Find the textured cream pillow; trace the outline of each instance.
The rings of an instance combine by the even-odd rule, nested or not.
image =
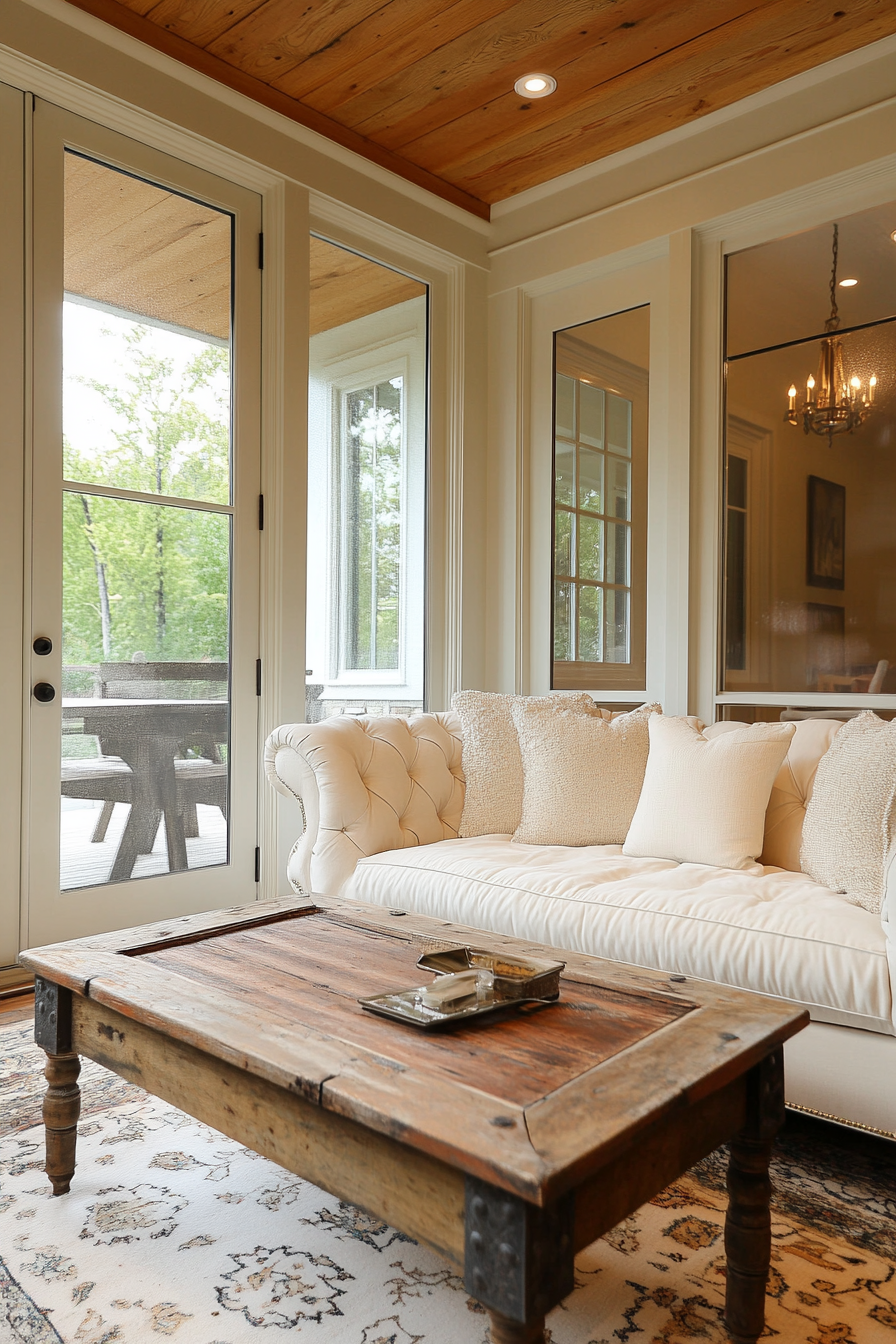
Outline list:
[[[523,771],[518,738],[511,711],[514,701],[536,699],[478,691],[460,691],[453,696],[452,707],[460,716],[463,737],[462,762],[466,783],[464,803],[459,835],[466,838],[486,834],[512,834],[520,822],[523,798]],[[588,694],[538,698],[540,703],[559,701],[571,712],[584,716],[601,714]]]
[[[654,705],[614,717],[612,721],[571,712],[556,701],[518,699],[512,707],[522,758],[524,788],[521,821],[512,839],[518,843],[570,845],[622,844],[639,798],[648,756],[648,718],[660,708]]]
[[[664,858],[736,869],[750,865],[762,850],[765,815],[771,789],[794,732],[794,724],[756,724],[709,739],[684,718],[652,716],[649,720],[650,749],[642,792],[622,853],[630,856]]]
[[[896,721],[887,723],[868,711],[843,724],[817,768],[812,795],[807,806],[800,857],[802,870],[821,884],[850,897],[853,902],[876,914],[880,911],[884,892],[884,869],[894,836],[894,797],[896,793]]]

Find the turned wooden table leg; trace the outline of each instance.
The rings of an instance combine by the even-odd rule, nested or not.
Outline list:
[[[543,1317],[524,1325],[511,1320],[489,1309],[490,1335],[490,1344],[544,1344],[544,1329],[545,1321]]]
[[[47,1055],[45,1074],[48,1085],[43,1102],[43,1113],[46,1141],[46,1171],[52,1183],[54,1196],[68,1192],[74,1171],[78,1120],[80,1109],[80,1091],[77,1081],[80,1071],[80,1058],[72,1051],[72,992],[39,976],[35,976],[35,1042]]]
[[[763,1061],[749,1076],[749,1114],[747,1126],[731,1141],[727,1181],[729,1200],[725,1226],[725,1245],[727,1261],[727,1283],[725,1321],[733,1344],[754,1344],[764,1329],[766,1288],[770,1263],[771,1237],[769,1165],[773,1138],[784,1119],[783,1052],[779,1049]]]
[[[74,1054],[48,1055],[45,1072],[48,1084],[42,1107],[46,1144],[46,1172],[52,1184],[54,1196],[68,1193],[74,1172],[78,1121],[80,1110],[80,1089],[77,1082],[81,1066],[79,1056]]]

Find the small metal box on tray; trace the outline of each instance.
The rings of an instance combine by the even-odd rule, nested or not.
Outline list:
[[[359,999],[362,1008],[427,1030],[482,1016],[517,1005],[532,1004],[548,1004],[556,1001],[560,994],[560,974],[566,963],[514,958],[498,952],[466,946],[456,946],[422,954],[416,963],[420,968],[434,972],[437,977],[448,977],[458,985],[458,996],[449,1002],[439,1002],[439,978],[429,985],[411,988],[402,991]]]

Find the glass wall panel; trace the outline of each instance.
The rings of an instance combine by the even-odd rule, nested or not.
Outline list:
[[[726,410],[725,563],[722,691],[786,692],[797,705],[800,693],[843,694],[896,691],[896,321],[880,320],[896,312],[896,208],[893,204],[730,257],[728,264],[728,344]]]
[[[230,359],[232,216],[75,153],[65,153],[63,356],[63,646],[61,886],[64,890],[225,863],[228,857],[231,508],[231,380]]]
[[[311,311],[306,716],[310,723],[333,714],[407,712],[424,704],[424,651],[427,291],[424,284],[317,237],[311,239]]]
[[[554,576],[570,582],[554,583],[554,687],[620,689],[645,686],[646,670],[647,413],[648,409],[649,308],[643,307],[558,332],[555,337]]]

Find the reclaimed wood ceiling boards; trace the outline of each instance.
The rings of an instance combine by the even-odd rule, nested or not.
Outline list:
[[[895,0],[453,0],[213,0],[69,0],[73,4],[484,218],[491,204],[682,124],[896,31]],[[553,74],[559,86],[551,97],[530,101],[513,92],[514,80],[534,70]]]
[[[65,156],[65,240],[64,287],[68,296],[226,341],[230,334],[231,263],[231,216],[69,151]],[[426,285],[312,235],[310,254],[310,331],[312,335],[425,294]]]
[[[65,156],[65,209],[64,288],[69,295],[226,341],[230,334],[231,265],[231,216],[69,151]]]

